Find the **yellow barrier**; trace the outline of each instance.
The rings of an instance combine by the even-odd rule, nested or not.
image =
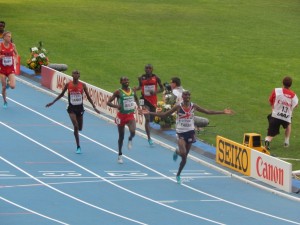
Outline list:
[[[239,143],[230,140],[220,136],[217,136],[216,141],[216,162],[226,167],[228,167],[232,169],[248,176],[250,176],[251,164],[251,148]]]

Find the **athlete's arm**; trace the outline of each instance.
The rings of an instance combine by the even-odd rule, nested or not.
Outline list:
[[[89,102],[90,102],[94,109],[97,113],[101,113],[100,112],[96,107],[89,94],[85,83],[83,83],[83,89],[86,95]]]
[[[62,97],[63,97],[68,88],[68,82],[64,87],[61,93],[62,94],[60,94],[51,102],[46,105],[46,107],[50,107],[52,105],[58,100]]]
[[[107,104],[109,106],[113,108],[121,109],[121,106],[117,104],[113,104],[113,102],[116,98],[118,99],[120,95],[119,90],[116,90],[110,98],[108,99]]]

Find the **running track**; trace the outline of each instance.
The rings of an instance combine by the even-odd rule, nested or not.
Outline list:
[[[143,132],[138,132],[133,141],[133,148],[129,151],[124,142],[124,164],[117,164],[117,128],[111,120],[103,115],[96,115],[87,108],[84,118],[84,127],[80,137],[83,154],[75,154],[75,143],[71,123],[66,112],[66,100],[57,101],[51,108],[45,108],[46,103],[50,102],[57,95],[42,89],[39,84],[20,76],[18,80],[16,90],[8,90],[8,109],[0,108],[0,126],[1,138],[0,161],[0,225],[48,225],[61,224],[84,225],[127,225],[131,224],[174,225],[184,224],[197,225],[227,224],[232,225],[277,225],[300,224],[300,219],[298,195],[292,194],[288,198],[246,183],[232,176],[232,172],[226,173],[216,170],[215,161],[193,151],[182,174],[183,184],[179,185],[174,181],[179,162],[173,162],[172,155],[176,143],[155,135],[155,147],[149,147]],[[126,131],[125,141],[129,135]]]

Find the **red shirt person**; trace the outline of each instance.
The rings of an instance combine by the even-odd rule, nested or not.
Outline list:
[[[18,55],[17,49],[15,44],[11,42],[12,38],[12,36],[11,32],[7,31],[3,33],[3,42],[0,43],[0,72],[2,87],[2,95],[4,103],[3,107],[6,108],[8,106],[6,98],[6,89],[10,88],[13,89],[15,88],[15,64],[14,60]]]
[[[156,75],[152,73],[153,71],[153,67],[150,63],[145,66],[145,74],[141,75],[138,79],[139,83],[139,87],[135,88],[135,90],[141,90],[141,98],[143,102],[143,107],[148,109],[151,112],[156,112],[157,104],[157,94],[163,92],[164,88],[162,84],[161,79]],[[148,143],[153,146],[153,142],[150,135],[150,122],[152,122],[155,116],[145,115],[145,129],[148,139]]]
[[[269,98],[269,102],[272,108],[272,113],[268,115],[268,123],[269,123],[267,135],[265,139],[265,147],[270,151],[270,143],[274,137],[280,133],[280,125],[285,129],[285,136],[284,147],[289,147],[289,140],[291,132],[292,115],[294,108],[298,106],[298,98],[296,94],[290,88],[292,85],[292,78],[288,76],[284,77],[282,82],[283,86],[282,88],[275,88],[272,92]]]
[[[79,136],[79,131],[81,131],[83,126],[83,116],[84,112],[83,99],[83,93],[84,93],[96,112],[99,113],[101,112],[97,109],[90,96],[87,89],[86,84],[79,81],[80,73],[77,69],[72,72],[73,81],[68,82],[64,87],[61,93],[51,102],[46,105],[46,107],[49,107],[62,97],[63,97],[66,91],[68,91],[68,106],[67,111],[68,113],[74,128],[74,134],[76,142],[77,148],[76,153],[80,155],[81,151]]]

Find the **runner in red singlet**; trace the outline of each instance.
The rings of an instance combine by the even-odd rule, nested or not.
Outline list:
[[[97,109],[90,96],[87,89],[86,84],[79,81],[80,73],[79,71],[75,70],[72,73],[73,81],[68,82],[64,87],[61,93],[52,102],[47,104],[46,107],[49,107],[62,97],[63,97],[66,91],[68,91],[68,101],[69,105],[68,106],[67,111],[72,122],[74,129],[74,134],[77,146],[76,154],[81,154],[81,150],[79,138],[79,131],[81,131],[83,126],[83,116],[84,112],[83,101],[83,92],[84,92],[88,100],[91,104],[96,112],[99,113],[101,112]]]
[[[141,99],[143,102],[142,106],[147,109],[151,112],[155,112],[157,107],[157,94],[163,92],[164,88],[161,82],[161,79],[156,75],[152,73],[153,71],[153,67],[150,63],[145,66],[145,74],[141,75],[138,79],[139,83],[139,87],[135,87],[134,91],[141,90]],[[145,115],[145,130],[148,138],[148,142],[150,146],[153,145],[153,142],[150,135],[150,122],[153,122],[154,117],[149,115]]]
[[[7,31],[3,33],[3,41],[0,45],[0,72],[2,87],[2,94],[4,102],[3,108],[7,108],[6,91],[6,89],[10,87],[12,89],[16,88],[15,87],[15,69],[14,65],[15,65],[14,59],[18,56],[18,53],[15,44],[11,42],[11,36],[12,38],[11,32]]]

